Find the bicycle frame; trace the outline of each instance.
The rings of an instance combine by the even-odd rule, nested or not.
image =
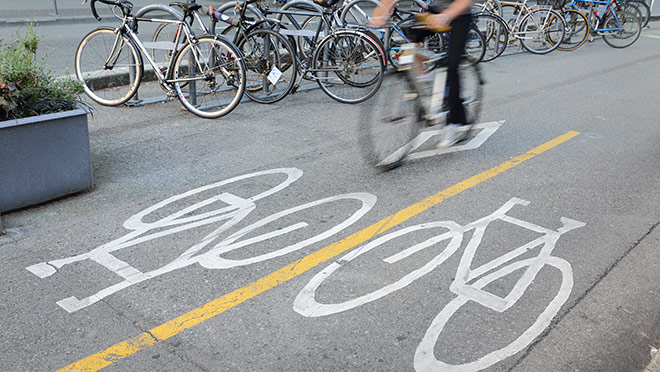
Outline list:
[[[504,22],[504,25],[511,36],[517,39],[530,39],[532,38],[524,36],[530,32],[520,30],[522,18],[523,17],[536,9],[527,7],[527,0],[522,1],[515,2],[511,2],[505,1],[501,2],[502,5],[511,5],[516,7],[520,9],[517,14],[516,19],[512,27],[509,26],[508,22]],[[546,28],[543,26],[547,24],[551,14],[552,13],[548,12],[541,24],[537,23],[536,19],[532,18],[531,19],[537,28]],[[547,9],[545,8],[538,8],[541,9]]]
[[[614,0],[607,1],[597,0],[572,0],[569,8],[579,11],[584,8],[579,8],[578,4],[587,4],[588,8],[587,12],[591,12],[596,18],[596,25],[591,24],[590,17],[586,17],[592,30],[598,33],[616,31],[623,29],[614,9],[612,5],[617,2]],[[599,25],[603,20],[608,13],[611,13],[616,23],[617,27],[615,28],[598,28]],[[594,8],[594,4],[597,5],[606,5],[605,9],[600,16],[597,13]]]

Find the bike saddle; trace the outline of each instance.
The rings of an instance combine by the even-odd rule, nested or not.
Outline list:
[[[176,6],[179,7],[186,13],[190,12],[191,11],[195,11],[203,7],[202,6],[202,5],[194,3],[174,2],[173,2],[168,5],[172,6]]]

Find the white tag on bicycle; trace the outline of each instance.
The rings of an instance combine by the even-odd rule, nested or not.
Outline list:
[[[282,73],[277,67],[273,67],[267,77],[271,84],[276,84],[279,80],[280,76],[281,78]]]
[[[414,60],[415,44],[413,43],[407,43],[402,45],[401,45],[398,58],[399,60],[399,64],[402,65],[407,65],[412,64]]]

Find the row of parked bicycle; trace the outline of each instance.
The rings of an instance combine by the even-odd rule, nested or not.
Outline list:
[[[407,39],[398,25],[428,7],[429,0],[401,0],[391,11],[390,20],[385,27],[376,27],[370,18],[379,0],[292,0],[269,4],[267,0],[247,0],[227,3],[217,8],[202,6],[195,1],[148,5],[135,12],[131,3],[123,0],[91,0],[92,14],[100,20],[94,5],[99,2],[109,5],[122,24],[116,27],[99,27],[84,37],[76,52],[75,71],[87,94],[95,101],[104,105],[120,105],[129,101],[137,92],[144,77],[149,75],[168,96],[177,97],[189,111],[203,118],[217,118],[231,112],[245,95],[258,103],[273,103],[296,91],[304,79],[314,82],[330,97],[342,103],[359,103],[368,99],[379,90],[387,64],[397,67]],[[549,5],[493,0],[475,4],[474,22],[468,37],[466,55],[470,64],[496,59],[511,44],[517,41],[529,52],[544,54],[556,49],[575,50],[596,33],[614,47],[628,47],[638,38],[643,24],[648,21],[644,0],[570,0]],[[430,35],[424,42],[426,52],[444,54],[451,34]],[[158,24],[154,32],[146,36],[139,25],[147,22]]]

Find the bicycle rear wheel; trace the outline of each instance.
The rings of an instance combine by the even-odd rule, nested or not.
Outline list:
[[[632,13],[625,11],[620,11],[615,16],[611,13],[604,22],[603,28],[613,30],[602,32],[603,39],[609,46],[616,48],[624,48],[633,44],[639,37],[641,33],[641,25],[639,19]]]
[[[564,37],[557,49],[563,51],[571,51],[575,50],[584,44],[589,37],[590,29],[589,23],[585,15],[574,9],[563,10],[562,14],[566,25]]]
[[[84,37],[77,49],[75,57],[75,71],[77,79],[82,82],[85,93],[93,100],[100,104],[110,106],[117,106],[126,102],[137,92],[143,73],[142,59],[137,49],[129,38],[120,33],[115,33],[115,29],[108,27],[101,27],[92,31]]]
[[[246,94],[253,100],[260,103],[274,103],[285,97],[291,90],[296,81],[297,69],[295,52],[293,48],[284,36],[270,29],[256,29],[239,41],[238,46],[244,56],[246,67],[247,77]]]
[[[378,43],[360,31],[347,30],[337,31],[323,39],[317,46],[312,62],[314,77],[322,90],[332,98],[343,103],[357,103],[365,101],[375,94],[382,82],[385,65],[385,55]]]
[[[194,114],[204,118],[218,118],[232,111],[239,103],[245,90],[246,80],[245,66],[238,50],[226,40],[211,36],[204,36],[197,38],[197,44],[187,44],[175,57],[172,80],[168,81],[174,88],[179,99],[185,108]],[[187,83],[187,90],[183,90]]]
[[[522,19],[519,33],[521,34],[520,39],[522,46],[527,50],[535,54],[546,54],[556,49],[559,45],[565,34],[565,25],[563,17],[558,12],[551,9],[538,9],[529,13]]]
[[[412,85],[406,71],[387,73],[379,90],[368,103],[364,103],[361,110],[361,120],[358,124],[359,139],[363,156],[368,163],[382,171],[390,170],[400,165],[412,148],[412,142],[419,132],[425,117],[418,91]]]

